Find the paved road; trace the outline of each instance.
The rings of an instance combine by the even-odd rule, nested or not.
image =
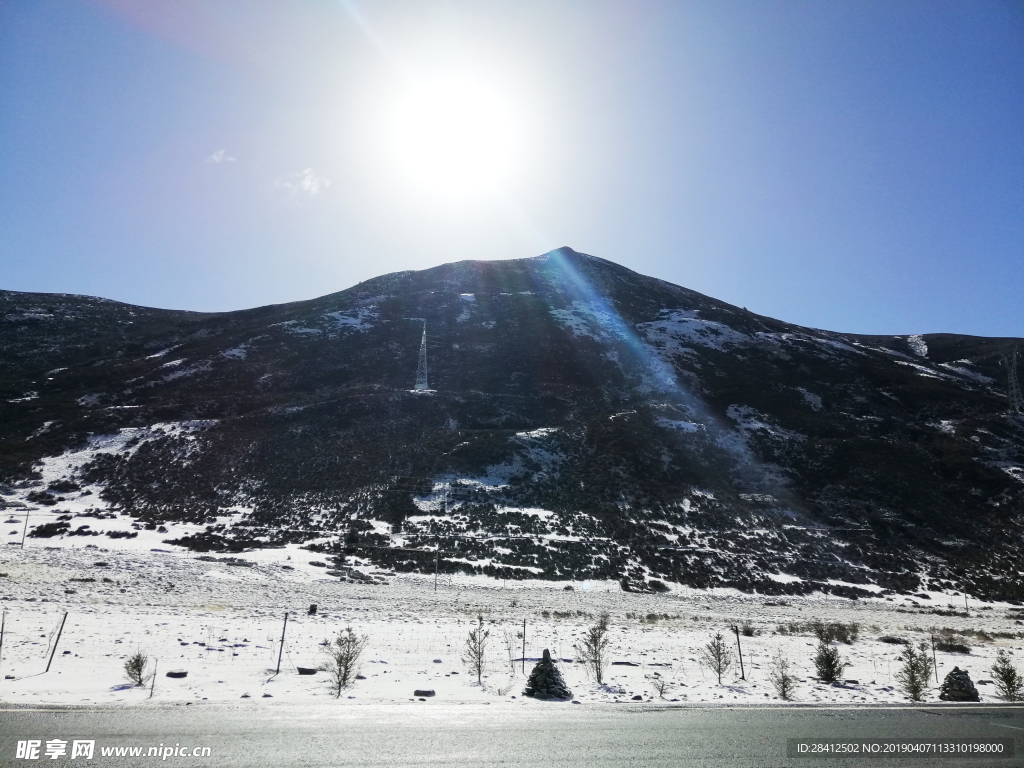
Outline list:
[[[654,708],[646,705],[597,707],[554,704],[539,706],[512,702],[490,705],[431,702],[395,705],[331,703],[319,706],[272,704],[177,706],[119,709],[0,710],[0,766],[152,766],[160,763],[185,767],[250,768],[414,766],[624,768],[703,767],[714,768],[798,766],[822,768],[833,766],[1024,766],[1024,707],[845,709]],[[965,758],[848,759],[786,756],[789,738],[848,739],[1010,739],[1018,757],[1011,759]],[[210,757],[102,757],[102,747],[162,746],[210,747]],[[73,740],[96,740],[94,760],[69,759]],[[17,741],[41,740],[39,760],[16,758]],[[51,738],[68,741],[68,755],[47,760],[44,747]]]

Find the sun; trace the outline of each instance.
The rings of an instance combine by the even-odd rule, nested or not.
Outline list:
[[[395,111],[392,137],[395,157],[401,171],[412,181],[430,192],[449,197],[460,197],[476,194],[496,187],[508,176],[513,164],[515,133],[512,112],[494,93],[481,84],[465,78],[447,78],[419,83],[409,89]]]

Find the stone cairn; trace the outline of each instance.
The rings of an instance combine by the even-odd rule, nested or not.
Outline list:
[[[970,678],[967,670],[961,670],[956,666],[946,677],[942,684],[939,696],[940,700],[953,701],[971,701],[976,702],[980,700],[978,692]]]
[[[530,675],[524,695],[541,700],[562,700],[571,699],[572,693],[567,687],[559,670],[552,660],[548,649],[544,649],[542,660],[536,664]]]

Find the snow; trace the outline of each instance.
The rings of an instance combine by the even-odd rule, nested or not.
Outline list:
[[[653,322],[637,324],[637,329],[648,345],[653,347],[655,352],[676,353],[688,353],[690,347],[696,345],[718,350],[724,350],[726,346],[749,343],[751,338],[719,322],[701,319],[698,311],[663,309],[659,314],[659,319]]]
[[[663,428],[679,430],[685,432],[696,432],[703,429],[703,425],[686,421],[669,419],[664,417],[655,417],[655,423]]]
[[[822,398],[818,395],[811,392],[802,387],[795,388],[801,393],[805,400],[815,412],[822,410]]]
[[[964,366],[973,364],[968,360],[959,360],[954,363],[939,363],[939,366],[957,375],[968,378],[983,384],[994,384],[995,380],[988,376],[969,369]]]
[[[470,319],[471,315],[471,309],[475,307],[476,299],[475,294],[470,293],[466,294],[460,294],[459,298],[464,304],[459,315],[455,318],[457,322],[464,322]]]
[[[745,433],[755,431],[765,431],[778,438],[801,441],[807,438],[803,435],[767,422],[767,417],[750,407],[734,404],[727,407],[727,416],[737,423],[738,428]]]
[[[919,335],[912,335],[907,338],[907,344],[916,355],[923,358],[926,358],[928,354],[928,348],[923,336],[918,334]]]
[[[962,607],[953,596],[936,593],[921,607],[915,599],[878,597],[853,601],[818,595],[780,599],[720,589],[709,591],[676,586],[662,595],[625,593],[613,582],[567,582],[507,581],[462,575],[442,575],[435,593],[433,575],[396,575],[365,566],[359,569],[387,580],[381,585],[342,583],[309,563],[322,557],[294,546],[230,556],[195,556],[169,545],[151,546],[160,534],[143,530],[137,540],[118,540],[90,549],[70,540],[29,540],[25,551],[12,546],[0,551],[6,626],[2,667],[1,694],[7,704],[104,704],[159,706],[177,702],[238,701],[247,693],[255,706],[287,702],[340,706],[408,701],[416,688],[433,688],[437,694],[431,701],[551,706],[523,698],[522,664],[510,665],[504,639],[509,636],[515,660],[521,656],[523,619],[527,622],[526,657],[537,658],[546,647],[558,659],[575,699],[585,706],[627,700],[635,694],[655,702],[654,676],[669,680],[666,698],[678,703],[713,702],[747,705],[777,701],[768,679],[769,659],[779,651],[789,659],[798,678],[795,703],[896,703],[905,701],[895,683],[900,646],[879,642],[881,635],[896,635],[915,642],[927,640],[934,625],[966,633],[978,628],[999,636],[993,640],[970,638],[971,654],[937,653],[940,679],[955,666],[968,669],[975,682],[986,679],[998,648],[1010,650],[1019,667],[1023,640],[1008,605],[972,603],[972,617],[933,615],[930,607]],[[319,666],[320,642],[348,626],[370,638],[357,681],[335,700],[323,672],[299,677],[297,666]],[[850,683],[836,687],[814,681],[813,650],[817,642],[808,625],[814,619],[859,623],[861,637],[851,645],[838,645]],[[609,666],[604,686],[597,686],[575,659],[574,641],[605,610],[611,615],[610,657],[637,666]],[[747,680],[731,669],[721,684],[697,662],[700,649],[716,631],[734,640],[728,628],[749,622],[753,636],[741,636]],[[478,686],[460,660],[464,638],[480,613],[491,633],[483,686]],[[154,693],[128,686],[122,671],[125,656],[138,648],[159,661]],[[280,674],[274,674],[285,611],[290,612]],[[65,610],[69,614],[49,673],[43,674]],[[983,704],[995,701],[994,685],[978,684]],[[180,668],[189,672],[185,679],[167,679],[165,671]],[[310,603],[319,606],[316,616],[306,614]],[[780,584],[798,579],[777,573]]]
[[[918,374],[926,377],[940,379],[950,379],[948,375],[938,373],[935,371],[919,364],[897,360],[893,361],[898,365],[909,367],[915,369]]]
[[[353,311],[344,312],[340,311],[329,313],[324,316],[332,321],[336,329],[340,329],[358,331],[364,331],[368,330],[374,326],[374,321],[379,317],[372,307],[360,308]]]
[[[549,310],[550,314],[562,325],[572,332],[573,336],[578,338],[585,337],[600,341],[606,341],[613,338],[625,339],[625,327],[620,318],[607,311],[600,305],[593,302],[573,301],[570,309],[556,310]]]

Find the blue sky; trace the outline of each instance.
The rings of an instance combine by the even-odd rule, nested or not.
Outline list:
[[[0,287],[12,290],[83,293],[151,306],[203,310],[226,310],[316,297],[383,273],[459,260],[525,258],[564,244],[779,319],[846,332],[1024,334],[1024,4],[1008,0],[851,2],[515,0],[317,0],[210,2],[6,0],[0,8]],[[401,107],[413,87],[451,77],[468,78],[502,109],[511,144],[502,172],[479,188],[447,189],[411,172],[417,158],[396,154],[394,124],[416,132],[426,118]]]

